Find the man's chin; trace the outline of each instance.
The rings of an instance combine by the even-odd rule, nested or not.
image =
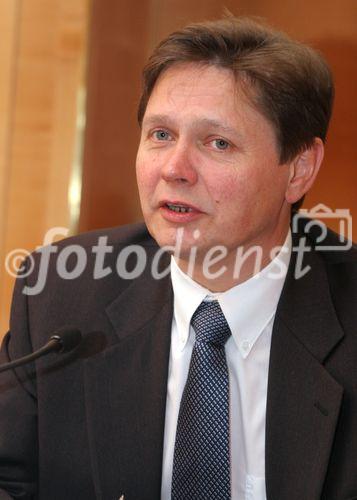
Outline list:
[[[182,228],[168,228],[163,230],[155,226],[148,226],[149,232],[153,238],[161,248],[163,247],[167,248],[167,251],[172,252],[180,253],[182,251],[187,251],[194,243],[193,238],[189,238],[189,236],[186,231]],[[191,239],[193,241],[188,241]]]
[[[175,238],[154,238],[156,242],[157,242],[158,246],[177,258],[180,259],[189,259],[191,255],[196,254],[197,250],[195,246],[195,242],[179,241]]]

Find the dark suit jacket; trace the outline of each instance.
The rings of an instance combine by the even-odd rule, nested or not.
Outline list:
[[[52,254],[46,287],[40,295],[26,296],[21,293],[23,285],[36,282],[36,272],[17,282],[12,309],[11,328],[3,343],[1,362],[24,355],[42,346],[57,328],[72,324],[82,331],[85,340],[75,351],[61,356],[52,354],[30,366],[2,374],[0,381],[0,486],[3,498],[34,498],[46,500],[117,500],[123,493],[126,500],[152,500],[160,498],[163,437],[173,297],[169,276],[159,281],[151,279],[150,264],[157,247],[142,224],[86,234],[60,242],[57,254]],[[345,500],[357,498],[357,290],[356,251],[320,252],[314,250],[305,254],[304,265],[312,266],[310,272],[297,281],[293,276],[293,258],[278,307],[273,331],[269,373],[266,430],[266,483],[268,500]],[[108,236],[107,244],[115,246],[104,263],[114,269],[118,252],[128,244],[138,244],[146,249],[148,260],[145,272],[136,279],[123,280],[114,272],[99,280],[92,280],[94,260],[93,247],[104,234]],[[69,244],[79,244],[86,249],[88,260],[85,272],[75,280],[58,279],[55,267],[59,252]],[[162,269],[169,264],[168,255],[162,258]],[[335,243],[335,236],[329,235],[331,245]],[[136,265],[133,258],[127,267]]]

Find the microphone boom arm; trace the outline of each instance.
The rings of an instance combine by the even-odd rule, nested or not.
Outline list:
[[[53,335],[45,345],[36,351],[28,355],[0,365],[0,373],[7,370],[15,368],[21,365],[29,363],[51,352],[67,352],[75,348],[80,343],[82,336],[78,329],[63,329],[63,331],[58,332],[58,335]]]

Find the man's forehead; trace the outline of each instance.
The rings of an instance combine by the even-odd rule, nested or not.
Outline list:
[[[189,63],[177,63],[168,68],[160,75],[153,88],[147,104],[146,112],[158,114],[165,113],[164,104],[177,106],[177,112],[181,111],[186,102],[189,107],[215,103],[219,112],[225,106],[239,114],[241,108],[257,109],[253,103],[256,90],[243,74],[236,74],[230,69],[211,64]],[[218,111],[219,120],[216,116],[206,118],[213,121],[210,125],[214,126],[214,121],[223,122]]]

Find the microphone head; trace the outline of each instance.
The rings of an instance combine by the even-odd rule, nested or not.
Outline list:
[[[82,339],[82,335],[80,331],[76,328],[72,327],[65,327],[57,331],[55,335],[51,336],[51,340],[57,341],[59,346],[56,350],[62,353],[71,351],[79,345]]]

